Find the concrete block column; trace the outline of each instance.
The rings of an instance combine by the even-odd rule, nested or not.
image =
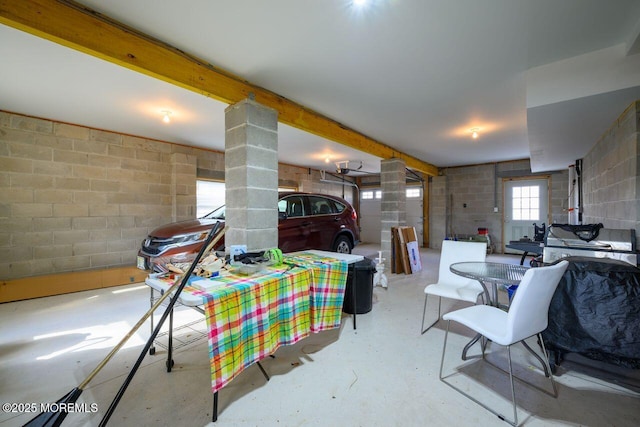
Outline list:
[[[225,111],[225,179],[226,227],[225,242],[227,249],[232,245],[247,245],[248,251],[258,251],[278,246],[278,234],[277,191],[278,187],[277,130],[277,111],[259,104],[253,100],[247,99],[230,106]]]
[[[170,158],[172,170],[171,177],[172,217],[174,221],[190,220],[196,218],[197,198],[197,160],[196,156],[179,153],[173,153]]]
[[[381,186],[382,190],[381,209],[381,246],[382,256],[387,259],[387,263],[391,262],[392,245],[391,234],[391,227],[406,226],[406,163],[401,159],[392,158],[381,161]]]

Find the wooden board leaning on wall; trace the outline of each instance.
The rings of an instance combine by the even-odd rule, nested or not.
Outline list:
[[[36,298],[110,287],[143,282],[148,273],[133,266],[65,273],[41,276],[36,276],[12,280],[7,280],[0,282],[0,303]]]

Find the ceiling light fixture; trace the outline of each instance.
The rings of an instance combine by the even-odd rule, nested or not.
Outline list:
[[[170,120],[171,111],[167,110],[160,111],[163,115],[162,121],[165,123],[170,123],[171,119]]]
[[[478,133],[480,129],[476,127],[470,129],[471,135],[473,139],[477,139],[479,137],[479,133]]]
[[[357,6],[364,6],[367,2],[367,0],[353,0],[353,3]]]

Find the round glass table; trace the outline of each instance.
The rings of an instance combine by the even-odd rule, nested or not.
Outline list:
[[[500,308],[506,308],[509,306],[500,306],[498,299],[498,285],[516,285],[520,283],[524,275],[529,268],[521,265],[508,264],[491,262],[458,262],[450,265],[450,271],[460,276],[476,280],[482,285],[485,296],[485,303]],[[466,361],[468,349],[482,337],[478,333],[464,348],[462,354],[462,359]],[[546,366],[537,354],[531,350],[529,346],[523,340],[523,343],[530,352],[540,360],[546,371]],[[491,283],[491,296],[489,293],[486,283]]]
[[[525,273],[530,268],[520,265],[509,264],[490,262],[460,262],[451,264],[450,271],[461,276],[477,280],[482,286],[484,290],[487,304],[498,306],[498,285],[518,285]],[[490,295],[486,285],[487,282],[492,284],[492,293]]]

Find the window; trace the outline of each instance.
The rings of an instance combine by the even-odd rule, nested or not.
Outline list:
[[[334,209],[332,201],[328,199],[322,197],[314,196],[310,196],[308,197],[311,210],[311,215],[325,215],[334,213]]]
[[[411,187],[406,189],[406,197],[409,198],[420,198],[421,194],[421,189],[418,187]]]
[[[278,211],[287,215],[287,217],[299,217],[305,215],[303,198],[300,196],[292,196],[281,199],[278,203]]]
[[[361,192],[361,200],[366,200],[381,199],[382,194],[381,190],[364,190],[362,191]]]
[[[381,200],[382,196],[382,190],[363,190],[361,193],[361,200],[372,200],[374,199]],[[421,188],[417,187],[406,188],[406,198],[421,198]]]
[[[517,187],[513,187],[512,198],[512,216],[513,220],[529,220],[538,221],[540,218],[540,194],[538,186],[521,186]]]
[[[201,218],[216,209],[225,204],[225,183],[216,181],[197,180],[196,198],[197,202],[197,208],[196,217]]]
[[[374,197],[374,191],[371,190],[361,191],[361,199],[364,200],[372,200]]]

